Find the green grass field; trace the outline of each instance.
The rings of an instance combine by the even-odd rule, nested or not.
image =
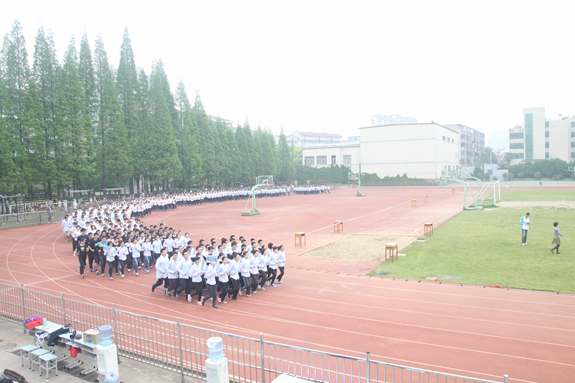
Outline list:
[[[505,190],[503,187],[501,190],[501,197],[503,201],[557,201],[564,200],[575,201],[575,190],[551,190],[547,191],[543,189],[541,190]]]
[[[394,278],[423,280],[427,277],[436,277],[446,282],[481,285],[498,285],[503,287],[575,293],[575,223],[573,219],[574,209],[565,209],[528,207],[530,208],[506,208],[481,211],[463,211],[435,230],[434,236],[427,237],[427,242],[415,242],[403,250],[407,255],[397,261],[384,263],[372,271],[370,275]],[[502,200],[533,201],[566,200],[575,200],[575,192],[537,191],[509,191],[504,194],[502,190]],[[554,221],[560,222],[559,228],[568,239],[562,239],[561,254],[556,256],[550,252]],[[528,210],[531,214],[531,225],[527,246],[521,246],[521,235],[520,218]],[[444,280],[443,276],[455,276],[456,280]],[[381,274],[389,271],[388,275]]]

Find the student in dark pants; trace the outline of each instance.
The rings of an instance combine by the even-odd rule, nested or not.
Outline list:
[[[251,279],[249,259],[249,254],[246,252],[243,259],[241,260],[240,265],[240,273],[245,286],[246,292],[245,296],[249,297],[251,296],[250,291],[251,293]]]
[[[197,295],[198,302],[201,302],[203,292],[202,281],[202,270],[200,261],[200,257],[194,257],[192,260],[194,263],[190,269],[190,275],[192,279],[192,284],[195,291],[194,293],[190,293],[187,298],[188,302],[193,302],[192,297],[195,295]]]
[[[85,239],[81,239],[78,244],[75,250],[74,251],[74,255],[78,256],[79,264],[80,264],[79,271],[80,277],[85,278],[84,271],[86,264],[86,260],[88,249],[86,245],[86,241]]]
[[[219,309],[216,305],[217,293],[217,288],[215,276],[216,276],[216,270],[214,264],[210,263],[204,273],[205,278],[208,291],[208,295],[197,302],[203,306],[204,306],[206,301],[212,298],[213,303],[212,304],[212,309]]]
[[[223,254],[220,259],[221,262],[218,267],[216,271],[216,275],[218,278],[218,284],[220,287],[221,292],[218,298],[218,302],[223,303],[227,303],[225,300],[229,290],[228,288],[229,280],[229,269],[228,258]]]
[[[167,253],[167,248],[163,247],[161,250],[160,256],[157,260],[155,265],[157,282],[152,285],[152,293],[158,287],[164,285],[165,289],[165,296],[168,292],[167,268],[168,264]]]
[[[233,254],[228,255],[228,259],[230,260],[229,265],[229,276],[231,284],[231,289],[229,293],[232,299],[233,300],[237,300],[237,297],[240,290],[240,282],[239,284],[240,276],[239,274],[240,270],[240,256],[235,252],[231,253]]]

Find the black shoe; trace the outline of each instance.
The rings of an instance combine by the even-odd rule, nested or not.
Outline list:
[[[152,285],[151,290],[153,293],[155,290],[156,286],[154,285]]]
[[[237,301],[239,299],[235,298],[232,298],[232,300]]]
[[[556,254],[561,254],[558,252],[556,252]]]
[[[212,309],[220,309],[216,306],[212,306]]]

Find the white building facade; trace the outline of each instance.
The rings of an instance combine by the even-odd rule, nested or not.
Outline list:
[[[380,177],[402,175],[406,173],[410,178],[439,179],[443,170],[456,170],[460,168],[460,149],[459,132],[435,123],[421,123],[419,124],[408,124],[373,126],[360,128],[360,141],[351,143],[319,147],[309,147],[303,149],[303,157],[304,165],[317,167],[328,166],[332,164],[349,166],[353,172],[358,172],[360,162],[362,172],[375,173]]]
[[[556,120],[546,119],[545,114],[545,108],[541,107],[535,108],[525,108],[523,112],[524,116],[524,125],[509,129],[509,144],[512,161],[511,165],[527,160],[551,159],[555,158],[563,160],[567,162],[575,161],[575,117],[565,117],[561,116]]]

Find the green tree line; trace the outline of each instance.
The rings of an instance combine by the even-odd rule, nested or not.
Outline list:
[[[206,114],[199,93],[191,102],[182,81],[172,93],[163,62],[159,60],[153,62],[150,74],[137,70],[129,32],[125,29],[116,73],[112,72],[103,40],[98,36],[92,49],[86,32],[81,38],[78,51],[73,37],[59,62],[52,32],[39,28],[35,41],[33,56],[29,58],[21,25],[16,19],[10,32],[5,35],[0,53],[0,194],[53,197],[71,189],[76,190],[128,187],[134,193],[202,187],[233,187],[253,184],[257,175],[273,175],[275,180],[288,181],[294,178],[293,160],[283,129],[277,145],[272,132],[259,126],[253,130],[248,121],[234,129],[220,119],[214,121]]]

